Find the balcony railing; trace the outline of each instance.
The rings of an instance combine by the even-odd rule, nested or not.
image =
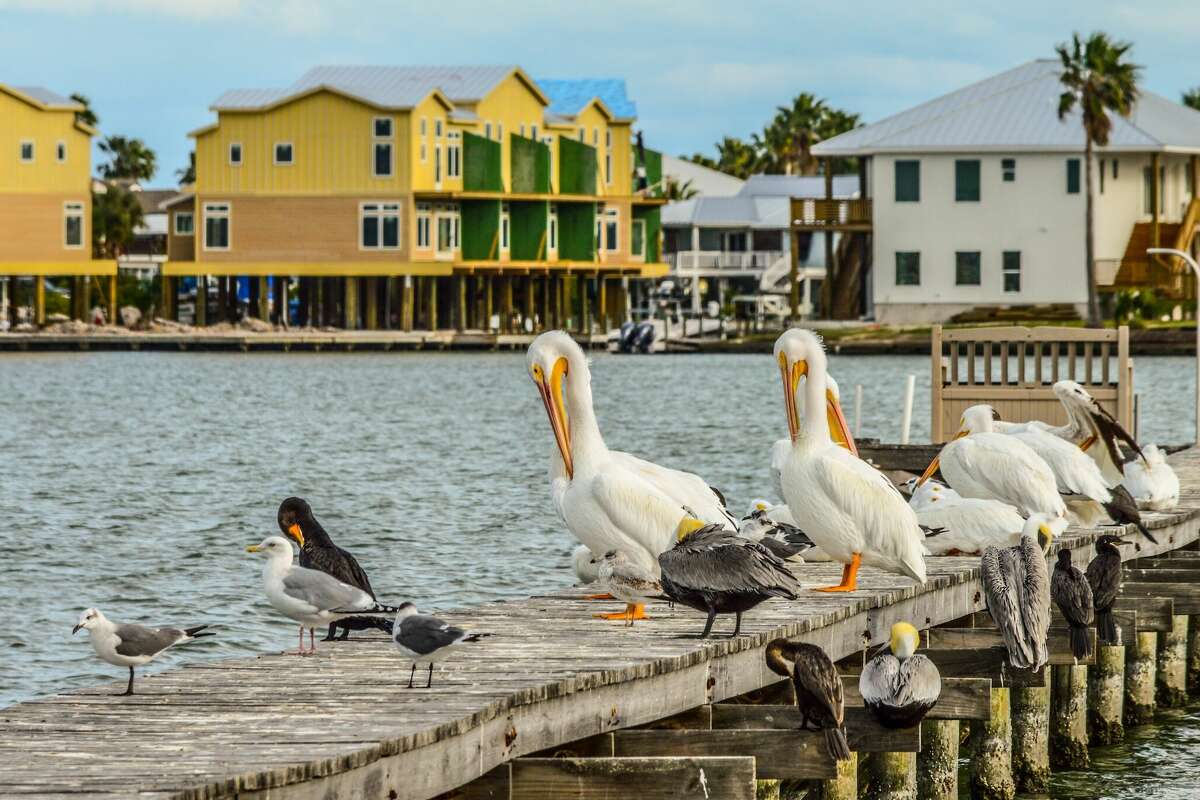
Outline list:
[[[667,260],[674,271],[702,270],[764,270],[785,254],[783,251],[702,251],[688,250],[667,254]]]
[[[791,203],[792,225],[801,230],[818,230],[828,228],[839,230],[869,230],[872,225],[872,200],[868,198],[840,199],[812,199],[792,198]]]

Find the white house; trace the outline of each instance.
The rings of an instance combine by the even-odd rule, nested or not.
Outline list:
[[[822,158],[855,157],[865,160],[868,200],[851,214],[868,223],[872,242],[871,290],[876,319],[889,323],[937,322],[974,307],[1067,302],[1086,312],[1084,136],[1077,112],[1059,121],[1060,63],[1038,59],[880,121],[817,144],[812,151]],[[1195,247],[1200,208],[1197,198],[1200,113],[1146,91],[1129,118],[1114,117],[1109,146],[1097,151],[1095,229],[1100,289],[1162,281],[1168,270],[1147,270],[1146,246]],[[838,228],[837,220],[817,220],[815,225]]]

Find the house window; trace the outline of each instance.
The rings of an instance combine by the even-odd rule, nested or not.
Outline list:
[[[461,132],[451,132],[448,134],[447,155],[447,161],[446,174],[448,178],[457,178],[461,177],[461,161],[462,157]]]
[[[599,128],[593,128],[592,143],[593,147],[599,147]]]
[[[205,203],[203,207],[204,219],[204,250],[229,250],[231,238],[230,234],[231,208],[230,203]]]
[[[920,252],[896,252],[895,256],[896,264],[896,270],[895,285],[900,286],[920,286]]]
[[[920,162],[916,160],[896,160],[895,165],[895,202],[920,202]]]
[[[400,203],[364,203],[360,205],[361,233],[360,248],[364,250],[391,250],[398,249],[400,245]]]
[[[1066,190],[1068,194],[1078,194],[1081,188],[1080,169],[1080,160],[1076,158],[1066,160],[1066,180],[1067,186]]]
[[[243,162],[243,152],[242,143],[234,142],[229,145],[228,157],[230,166],[240,166]]]
[[[1016,175],[1016,159],[1012,158],[1004,158],[1001,163],[1002,169],[1002,180],[1005,182],[1014,182]]]
[[[609,252],[614,252],[620,249],[619,244],[619,210],[615,208],[609,208],[605,210],[605,228],[604,232],[605,238],[605,249]]]
[[[1185,193],[1192,197],[1195,193],[1195,175],[1192,169],[1188,168],[1185,168]]]
[[[1144,214],[1152,215],[1155,210],[1153,203],[1153,174],[1151,166],[1143,168],[1143,177],[1144,189],[1143,196]],[[1163,207],[1163,192],[1165,181],[1165,167],[1160,167],[1158,194],[1158,213],[1161,214]]]
[[[33,140],[25,140],[20,142],[19,151],[20,161],[26,163],[30,163],[34,161],[35,157],[35,146]]]
[[[1002,264],[1003,270],[1003,290],[1006,292],[1020,292],[1021,288],[1021,253],[1018,251],[1004,251]]]
[[[1112,178],[1114,181],[1118,179],[1119,175],[1119,160],[1114,157],[1111,161],[1112,165]]]
[[[605,184],[612,184],[612,133],[611,129],[606,129],[605,134]]]
[[[579,127],[579,141],[583,142],[586,141],[586,129],[583,127]]]
[[[558,247],[557,241],[558,213],[557,204],[549,204],[547,231],[547,243],[548,255],[552,256],[556,256]]]
[[[67,161],[67,146],[65,141],[58,141],[56,147],[56,160],[60,163]]]
[[[194,233],[194,222],[193,213],[189,211],[187,212],[176,212],[174,216],[174,234],[177,236],[192,236]]]
[[[289,142],[277,142],[274,147],[274,165],[292,165],[294,161],[293,143]]]
[[[459,211],[458,206],[451,204],[437,206],[435,217],[436,221],[437,240],[436,247],[437,254],[442,257],[452,257],[454,252],[459,246]]]
[[[508,203],[501,203],[500,220],[499,245],[500,253],[507,253],[510,248],[510,208]]]
[[[389,117],[376,117],[373,121],[373,135],[377,138],[392,138],[393,134],[393,120]]]
[[[435,186],[440,186],[442,178],[442,168],[441,155],[442,151],[441,144],[439,143],[434,146]]]
[[[427,161],[427,118],[421,118],[419,128],[420,135],[419,156],[421,162],[424,163]]]
[[[430,235],[431,229],[431,208],[429,204],[425,203],[417,203],[416,208],[416,249],[429,249],[431,245]]]
[[[538,126],[535,124],[531,124],[530,132],[530,138],[534,140],[538,140]]]
[[[485,129],[485,138],[490,139],[492,138],[492,126],[491,122],[485,122],[484,131]]]
[[[959,251],[955,253],[956,260],[956,286],[981,286],[981,255],[979,251]]]
[[[435,138],[441,138],[443,134],[443,121],[440,119],[435,119]]]
[[[521,137],[525,137],[526,133],[526,127],[524,123],[521,123],[519,127],[519,133]]]
[[[69,249],[79,249],[83,248],[84,214],[84,204],[79,202],[69,202],[64,204],[64,248]]]
[[[1099,191],[1102,195],[1105,190],[1105,160],[1100,158],[1098,162],[1099,182]]]
[[[631,256],[644,259],[646,254],[645,249],[645,235],[646,223],[644,219],[634,219],[631,224]]]
[[[392,161],[392,144],[389,142],[375,142],[373,156],[373,173],[374,177],[391,177],[393,168]]]
[[[955,202],[978,202],[980,198],[980,160],[955,160]]]

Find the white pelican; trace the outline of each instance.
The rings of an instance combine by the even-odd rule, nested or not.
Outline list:
[[[1125,463],[1122,484],[1135,499],[1140,508],[1157,511],[1167,511],[1176,507],[1179,501],[1180,489],[1179,479],[1172,468],[1166,461],[1163,453],[1154,443],[1143,448],[1144,458]]]
[[[940,698],[941,685],[940,672],[928,657],[915,653],[920,641],[919,630],[909,623],[901,621],[892,625],[888,646],[889,652],[882,652],[865,665],[859,677],[859,690],[865,705],[885,728],[907,728],[919,724]]]
[[[1001,634],[1007,649],[1009,663],[1016,668],[1038,670],[1048,661],[1048,633],[1050,621],[1050,584],[1045,555],[1055,534],[1054,528],[1063,521],[1037,512],[1028,519],[1021,540],[1016,546],[1008,548],[987,547],[981,559],[981,577],[986,607]]]
[[[921,485],[913,487],[910,504],[916,512],[919,523],[923,526],[944,529],[941,533],[926,538],[925,544],[933,555],[979,555],[988,545],[1009,546],[1018,543],[1025,520],[1013,506],[996,500],[976,498],[965,498],[936,480],[930,480]]]
[[[781,473],[783,495],[799,527],[834,560],[845,564],[841,583],[824,591],[854,591],[861,563],[906,575],[923,584],[926,578],[924,537],[914,512],[891,482],[880,472],[834,441],[851,439],[839,406],[827,402],[826,356],[819,338],[809,330],[791,329],[779,337],[773,351],[781,372],[789,430],[792,446]],[[798,406],[796,393],[801,377],[805,377],[803,413]],[[836,431],[831,429],[826,409],[832,410]]]
[[[995,432],[992,407],[985,405],[976,405],[965,410],[960,421],[960,430],[931,463],[919,480],[918,486],[929,479],[940,467],[948,484],[963,496],[997,500],[1015,506],[1022,515],[1046,513],[1052,516],[1066,516],[1066,507],[1059,494],[1054,473],[1044,460],[1026,444],[1015,437]]]
[[[539,335],[527,350],[527,367],[547,411],[554,442],[550,463],[551,494],[557,512],[571,533],[595,555],[619,549],[634,563],[658,575],[657,556],[674,545],[677,526],[686,515],[736,531],[736,523],[717,494],[704,480],[693,474],[663,467],[625,453],[609,450],[604,441],[594,413],[588,363],[581,349],[568,334],[555,330]],[[625,611],[609,615],[611,619],[628,620]],[[642,607],[637,608],[635,619],[644,618]]]

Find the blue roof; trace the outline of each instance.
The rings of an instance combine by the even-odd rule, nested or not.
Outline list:
[[[606,78],[569,80],[555,79],[537,79],[536,83],[551,101],[548,112],[569,117],[575,116],[594,98],[599,98],[618,119],[634,119],[637,115],[636,104],[629,99],[626,92],[626,85],[623,79]]]

